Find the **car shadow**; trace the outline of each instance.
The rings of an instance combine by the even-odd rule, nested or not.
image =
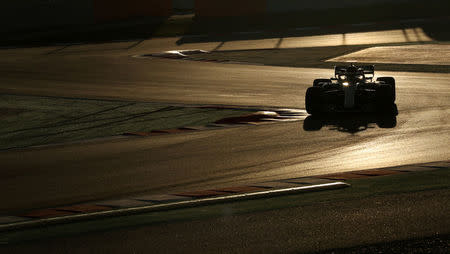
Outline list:
[[[324,127],[328,127],[328,130],[334,130],[340,132],[346,132],[352,134],[365,131],[369,129],[382,128],[395,128],[397,124],[397,119],[396,115],[388,114],[381,114],[349,113],[339,113],[337,114],[310,115],[306,118],[303,123],[303,129],[306,131],[318,131],[324,128]]]

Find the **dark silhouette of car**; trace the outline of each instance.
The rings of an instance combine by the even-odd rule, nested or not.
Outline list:
[[[375,112],[385,114],[398,115],[397,107],[395,103],[396,96],[395,81],[394,77],[379,77],[374,81],[374,65],[357,66],[352,64],[349,66],[335,66],[335,77],[328,79],[315,79],[312,87],[307,88],[305,99],[305,105],[308,113],[314,115],[333,112]]]

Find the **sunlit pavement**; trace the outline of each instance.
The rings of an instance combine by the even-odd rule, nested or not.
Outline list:
[[[357,62],[380,63],[409,64],[413,63],[415,64],[438,65],[450,65],[450,44],[428,44],[426,45],[391,46],[373,47],[327,60],[331,62]]]

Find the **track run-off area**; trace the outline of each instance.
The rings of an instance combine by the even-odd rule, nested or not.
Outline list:
[[[0,185],[2,186],[0,211],[6,214],[12,212],[138,194],[156,194],[222,187],[288,178],[446,160],[450,159],[450,73],[376,71],[376,76],[394,76],[397,84],[397,104],[399,112],[395,128],[380,128],[375,124],[355,120],[348,124],[361,124],[356,132],[347,126],[324,126],[320,131],[306,131],[302,121],[283,122],[261,125],[245,125],[238,127],[139,138],[107,139],[0,151]],[[4,94],[134,101],[144,102],[228,106],[286,108],[303,109],[305,92],[315,78],[332,76],[334,70],[322,68],[301,68],[151,58],[141,59],[132,56],[178,49],[227,50],[272,49],[350,45],[378,43],[388,44],[411,43],[432,43],[432,39],[418,29],[405,31],[375,32],[338,35],[291,37],[286,39],[236,40],[229,42],[204,42],[177,44],[178,38],[163,38],[150,40],[99,44],[71,45],[0,50],[0,93]]]

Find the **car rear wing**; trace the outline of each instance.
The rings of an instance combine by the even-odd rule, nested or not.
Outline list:
[[[357,67],[359,71],[363,72],[365,77],[368,79],[372,79],[374,76],[374,65],[364,65],[360,66],[355,66]],[[348,66],[344,66],[342,65],[340,66],[335,66],[335,77],[337,77],[340,75],[345,75],[347,71]]]
[[[335,66],[335,77],[339,76],[340,75],[345,75],[347,70],[347,67],[349,66]]]
[[[365,66],[360,66],[361,69],[362,67],[365,76],[367,77],[365,78],[373,78],[374,76],[374,65],[363,65]]]

